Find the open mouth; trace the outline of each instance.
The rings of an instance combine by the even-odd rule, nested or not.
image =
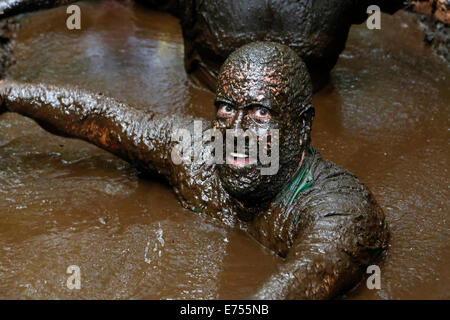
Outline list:
[[[226,162],[232,166],[239,168],[255,164],[257,163],[257,159],[242,153],[231,152],[227,157],[227,161]]]

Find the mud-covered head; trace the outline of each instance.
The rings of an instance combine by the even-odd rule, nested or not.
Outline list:
[[[228,162],[218,166],[218,172],[224,186],[231,195],[250,206],[269,202],[282,188],[296,171],[301,160],[303,150],[309,145],[311,125],[314,114],[312,106],[312,85],[306,66],[298,55],[289,47],[271,42],[255,42],[244,46],[232,53],[221,67],[216,94],[215,104],[217,112],[213,125],[225,134],[226,129],[233,130],[237,136],[239,130],[261,137],[267,134],[269,143],[265,145],[269,156],[276,153],[275,133],[277,129],[279,136],[279,153],[278,162],[278,169],[275,173],[267,175],[261,174],[261,169],[269,166],[250,156],[248,145],[245,154],[240,153],[226,154]],[[264,146],[258,142],[258,156]]]

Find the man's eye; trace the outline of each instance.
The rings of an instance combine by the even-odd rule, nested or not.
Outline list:
[[[229,105],[225,104],[221,106],[218,111],[219,111],[219,113],[225,114],[229,114],[233,112],[233,108]]]
[[[269,113],[268,112],[266,109],[260,108],[256,111],[256,114],[259,116],[265,116]]]
[[[264,121],[269,120],[270,116],[270,113],[268,109],[262,107],[258,107],[253,110],[253,117],[257,119],[257,120],[261,120]]]
[[[223,105],[223,111],[227,112],[227,113],[232,111],[232,109],[229,105],[225,105],[224,107]]]

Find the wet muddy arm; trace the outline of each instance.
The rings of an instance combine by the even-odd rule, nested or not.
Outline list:
[[[0,108],[4,111],[15,112],[33,119],[49,132],[63,136],[82,139],[110,152],[140,167],[166,176],[170,175],[170,148],[172,129],[176,122],[181,120],[176,116],[164,116],[137,110],[125,104],[99,94],[94,94],[78,89],[39,84],[29,84],[5,80],[0,83]]]
[[[377,257],[382,253],[387,243],[388,233],[384,219],[384,214],[374,200],[371,194],[364,190],[361,194],[360,201],[350,206],[340,204],[349,200],[343,195],[334,194],[331,198],[317,197],[321,200],[314,206],[302,213],[302,219],[307,219],[314,216],[318,217],[304,229],[300,228],[294,242],[284,262],[280,264],[278,271],[265,282],[254,298],[261,299],[328,299],[336,296],[353,287],[361,278],[367,265],[374,262]]]
[[[316,227],[310,229],[299,239],[298,243],[291,251],[286,260],[278,270],[276,274],[272,275],[259,291],[255,298],[260,299],[326,299],[334,296],[343,288],[343,284],[354,278],[357,271],[356,265],[351,262],[350,258],[346,253],[345,239],[343,244],[338,232],[333,226],[337,219],[332,218],[328,219],[324,218]]]
[[[22,13],[43,9],[55,7],[59,5],[70,4],[68,3],[76,2],[76,0],[4,0],[0,2],[0,18],[8,17]]]

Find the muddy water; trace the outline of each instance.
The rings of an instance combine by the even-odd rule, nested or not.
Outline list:
[[[107,153],[84,142],[56,137],[43,131],[32,121],[13,114],[4,114],[0,123],[0,298],[246,298],[274,271],[279,259],[240,232],[226,228],[207,218],[182,209],[168,187],[162,183],[141,175],[126,163]],[[331,83],[313,97],[317,115],[313,128],[313,143],[325,157],[351,170],[370,187],[385,211],[391,230],[391,244],[382,268],[382,290],[370,291],[363,284],[347,295],[351,298],[450,298],[448,199],[448,160],[450,92],[450,69],[424,45],[414,19],[404,12],[393,16],[382,16],[382,31],[370,31],[361,26],[352,29],[347,46],[331,76]],[[15,50],[18,62],[12,71],[12,77],[30,81],[71,84],[102,92],[145,108],[171,113],[187,113],[211,118],[213,94],[190,83],[183,69],[183,43],[177,19],[124,3],[104,1],[99,3],[82,3],[82,31],[68,31],[65,27],[66,14],[63,7],[23,16]],[[65,285],[68,265],[79,265],[82,273],[82,289],[70,291]]]

